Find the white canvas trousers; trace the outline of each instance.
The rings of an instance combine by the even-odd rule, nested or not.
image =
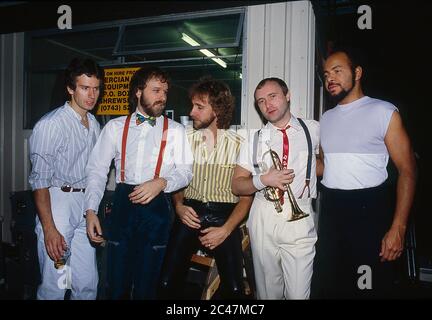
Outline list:
[[[86,221],[83,216],[84,212],[84,193],[80,192],[65,193],[58,188],[53,187],[49,189],[51,200],[51,206],[54,222],[57,229],[63,236],[71,252],[67,265],[61,269],[55,269],[53,260],[48,256],[45,245],[43,229],[38,217],[36,219],[36,226],[35,230],[38,240],[38,255],[42,281],[37,290],[37,299],[44,300],[59,300],[64,299],[66,289],[71,289],[71,299],[78,300],[87,300],[96,299],[97,291],[98,277],[95,250],[91,245],[86,233]]]
[[[258,299],[308,299],[310,294],[310,286],[313,268],[313,261],[315,254],[315,244],[317,236],[314,224],[314,214],[311,204],[311,199],[298,200],[298,204],[303,211],[310,214],[308,217],[292,222],[287,221],[291,214],[290,202],[286,199],[281,213],[277,213],[272,202],[266,200],[261,193],[256,193],[251,209],[247,225],[250,236]]]

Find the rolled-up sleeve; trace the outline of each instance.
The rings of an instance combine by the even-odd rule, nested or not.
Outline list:
[[[49,188],[55,171],[55,167],[56,158],[61,142],[61,132],[57,124],[53,121],[45,120],[41,120],[35,127],[29,139],[29,151],[32,168],[29,178],[29,182],[33,190],[45,188]]]
[[[174,168],[164,177],[167,181],[167,185],[165,189],[167,193],[176,191],[185,187],[189,184],[192,179],[193,173],[192,175],[193,156],[189,142],[187,138],[185,129],[182,127],[177,127],[172,131],[172,135],[174,144]]]
[[[319,154],[320,134],[320,126],[319,122],[314,120],[310,120],[307,124],[308,124],[308,128],[310,133],[314,150],[313,150],[315,154]]]
[[[253,154],[253,145],[249,145],[254,142],[253,141],[255,132],[257,132],[257,130],[252,131],[252,130],[243,136],[244,138],[240,146],[240,150],[237,159],[237,165],[238,165],[250,172],[254,174],[255,174],[255,171],[253,165],[252,152]]]
[[[104,194],[111,162],[115,155],[115,142],[116,144],[114,126],[112,126],[112,122],[109,122],[103,129],[91,153],[86,167],[86,171],[88,184],[85,193],[85,210],[93,210],[97,213],[100,202]]]

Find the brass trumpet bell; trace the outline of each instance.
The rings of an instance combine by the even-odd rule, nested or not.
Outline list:
[[[292,213],[291,218],[287,221],[295,221],[306,217],[310,215],[301,210],[289,185],[290,184],[284,184],[285,188],[287,192],[289,201],[291,206],[291,211]],[[278,192],[278,188],[274,187],[265,187],[265,198],[269,201],[273,202],[275,208],[278,213],[282,212],[282,203],[281,205],[280,197]],[[270,148],[267,152],[264,153],[263,158],[269,152],[274,166],[276,170],[282,170],[282,165],[279,157],[277,153]],[[282,197],[285,192],[286,191],[282,190],[283,192]]]

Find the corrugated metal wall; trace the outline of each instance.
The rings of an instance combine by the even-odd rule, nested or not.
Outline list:
[[[259,128],[263,125],[254,107],[253,93],[258,82],[264,78],[272,76],[284,79],[289,87],[291,95],[291,112],[297,116],[308,118],[313,118],[314,94],[315,24],[315,18],[312,5],[309,1],[289,2],[252,6],[248,7],[245,24],[244,37],[245,41],[243,54],[244,58],[243,68],[242,125],[248,128]]]

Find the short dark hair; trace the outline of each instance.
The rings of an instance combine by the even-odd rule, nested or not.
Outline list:
[[[344,53],[348,58],[351,68],[353,75],[356,67],[363,67],[364,62],[362,56],[363,58],[363,56],[358,48],[352,46],[346,45],[336,45],[329,53],[326,59],[330,56],[336,53]]]
[[[130,108],[130,113],[134,113],[138,105],[138,99],[136,95],[138,90],[144,90],[148,81],[151,79],[155,78],[170,85],[170,80],[167,73],[158,67],[149,65],[141,68],[136,71],[132,77],[130,81],[129,87],[128,100]]]
[[[282,79],[275,77],[268,77],[270,78],[266,78],[260,81],[256,87],[255,91],[254,92],[254,101],[255,99],[255,95],[257,90],[261,89],[267,82],[274,82],[278,84],[281,88],[283,92],[284,95],[286,96],[289,90],[287,84]]]
[[[228,129],[230,126],[235,105],[235,99],[232,94],[228,85],[222,81],[213,78],[209,76],[205,76],[192,86],[189,91],[189,98],[192,99],[196,97],[203,99],[208,96],[208,101],[217,117],[217,127],[220,129]]]
[[[94,60],[86,58],[87,59],[79,58],[75,58],[70,61],[68,66],[65,71],[65,86],[71,88],[69,89],[76,90],[76,81],[78,77],[84,74],[89,77],[94,76],[100,81],[100,88],[102,92],[104,80],[104,71]]]

